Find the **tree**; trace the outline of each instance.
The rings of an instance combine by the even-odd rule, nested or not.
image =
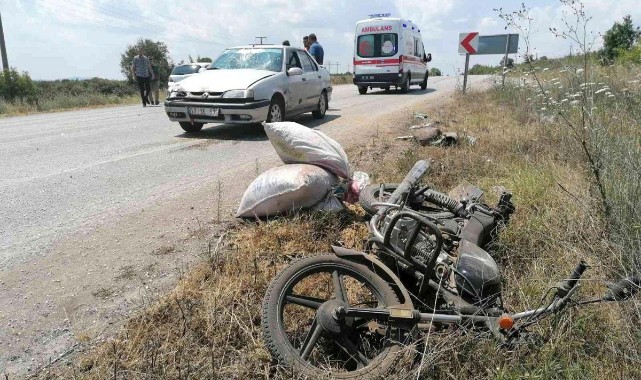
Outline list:
[[[196,60],[193,59],[191,55],[189,55],[189,62],[208,62],[210,63],[214,61],[211,58],[207,57],[201,57],[199,54],[196,59]]]
[[[641,31],[638,26],[635,30],[632,21],[631,16],[628,15],[624,17],[622,22],[615,22],[612,28],[607,31],[603,37],[604,43],[603,49],[601,51],[601,56],[609,60],[613,60],[615,58],[623,51],[630,50],[641,37]]]
[[[507,60],[507,64],[505,64],[505,56],[501,59],[500,64],[501,67],[513,68],[514,66],[514,59],[508,57]]]
[[[429,70],[429,75],[432,76],[441,76],[442,74],[440,70],[438,68],[434,67]]]
[[[36,101],[36,96],[38,91],[37,87],[30,77],[27,72],[20,73],[14,68],[13,68],[0,72],[0,98],[10,101],[19,100],[26,100],[30,102]]]
[[[167,82],[170,73],[174,65],[172,60],[169,56],[169,52],[167,46],[164,42],[158,41],[155,42],[149,39],[139,38],[136,44],[128,45],[126,50],[121,56],[121,60],[120,64],[122,72],[129,82],[133,83],[135,80],[131,74],[131,67],[134,56],[138,55],[138,51],[142,46],[145,56],[153,59],[158,66],[159,70],[159,78],[161,85]]]

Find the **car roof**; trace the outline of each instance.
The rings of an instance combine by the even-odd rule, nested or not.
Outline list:
[[[249,45],[235,46],[227,48],[227,49],[231,49],[250,48],[277,48],[281,49],[287,47],[292,47],[290,46],[277,45],[261,44],[258,44],[254,45]]]

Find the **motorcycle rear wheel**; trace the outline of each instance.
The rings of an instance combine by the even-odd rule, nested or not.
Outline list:
[[[336,319],[334,312],[337,306],[376,308],[383,308],[400,303],[398,297],[388,284],[365,265],[340,258],[333,254],[323,254],[297,260],[275,277],[267,290],[262,307],[262,326],[266,344],[274,359],[280,363],[291,367],[305,376],[345,379],[373,379],[385,376],[393,370],[403,353],[401,343],[403,335],[401,329],[376,321],[357,318]]]

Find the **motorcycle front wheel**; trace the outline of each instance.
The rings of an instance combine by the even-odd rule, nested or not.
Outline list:
[[[296,260],[274,278],[267,291],[262,306],[262,325],[266,344],[274,359],[280,363],[291,367],[305,376],[329,376],[340,379],[370,379],[383,377],[392,371],[402,355],[402,344],[405,335],[402,330],[385,322],[362,318],[337,318],[335,312],[338,307],[384,308],[400,303],[391,286],[365,265],[342,259],[333,254],[323,254]]]

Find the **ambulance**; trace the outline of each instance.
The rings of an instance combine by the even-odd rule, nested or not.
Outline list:
[[[427,62],[431,62],[431,54],[426,54],[422,40],[419,27],[409,20],[389,17],[389,14],[376,14],[365,20],[356,22],[353,65],[354,69],[353,83],[357,86],[360,94],[366,94],[369,88],[379,88],[388,90],[393,86],[403,92],[408,92],[410,85],[420,85],[421,90],[427,88],[428,72]]]

